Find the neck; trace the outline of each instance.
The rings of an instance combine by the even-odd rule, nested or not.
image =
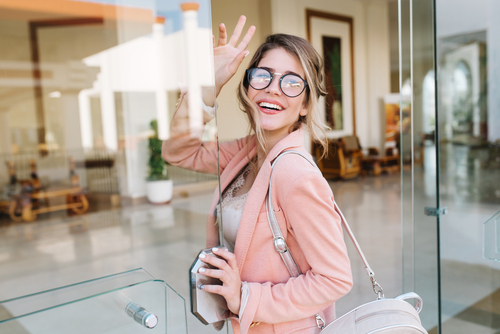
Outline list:
[[[265,139],[265,149],[258,143],[257,147],[257,151],[258,161],[257,160],[258,169],[259,171],[266,158],[268,153],[273,149],[275,145],[289,134],[288,131],[279,133],[271,131],[262,131]]]

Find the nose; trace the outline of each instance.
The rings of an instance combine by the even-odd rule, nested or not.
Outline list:
[[[279,88],[280,83],[280,79],[281,75],[280,76],[279,72],[277,76],[275,72],[273,79],[270,84],[265,90],[266,93],[269,93],[274,95],[281,96],[282,93],[280,87]]]

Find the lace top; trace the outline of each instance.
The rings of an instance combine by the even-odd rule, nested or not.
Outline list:
[[[222,219],[224,226],[224,245],[232,252],[234,251],[234,247],[238,230],[246,200],[248,196],[248,192],[239,196],[235,196],[235,193],[245,184],[246,178],[252,168],[251,164],[247,164],[240,174],[236,177],[232,183],[224,192],[222,196]]]

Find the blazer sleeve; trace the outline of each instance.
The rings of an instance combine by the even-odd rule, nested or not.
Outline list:
[[[174,137],[163,142],[162,149],[162,156],[168,162],[173,165],[203,173],[214,174],[218,174],[217,159],[217,142],[213,141],[203,141],[197,136],[193,136],[189,134],[182,134]],[[219,144],[219,153],[221,174],[231,159],[247,144],[248,137],[247,137]]]
[[[242,327],[242,333],[247,332],[243,328],[253,322],[277,323],[296,320],[311,316],[326,308],[349,292],[352,286],[352,277],[350,263],[343,237],[340,217],[334,209],[333,195],[327,181],[318,173],[311,169],[294,178],[290,178],[286,173],[279,173],[276,182],[287,185],[283,187],[275,187],[287,223],[310,267],[308,271],[295,278],[290,278],[286,283],[276,284],[270,282],[262,283],[248,283],[250,293],[243,318],[239,320]]]

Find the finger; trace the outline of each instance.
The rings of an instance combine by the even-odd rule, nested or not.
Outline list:
[[[229,71],[231,71],[231,73],[235,73],[245,57],[250,53],[250,52],[246,50],[239,53],[228,66],[229,67]]]
[[[200,289],[207,292],[212,293],[218,294],[223,296],[225,291],[222,285],[202,285],[198,287]]]
[[[229,276],[228,275],[225,271],[221,270],[208,269],[204,268],[201,268],[197,271],[201,274],[205,276],[211,277],[219,279],[223,282],[228,281]]]
[[[237,48],[240,50],[245,50],[249,44],[255,32],[256,28],[255,26],[251,26],[248,30],[242,41],[240,43]]]
[[[222,22],[219,26],[219,37],[218,46],[222,46],[226,45],[227,41],[227,34],[225,25]]]
[[[204,262],[209,264],[213,266],[223,270],[227,270],[230,269],[230,268],[226,261],[222,259],[216,258],[216,257],[203,254],[200,254],[199,258]]]
[[[213,252],[219,256],[220,256],[226,260],[229,265],[233,270],[237,268],[237,264],[235,254],[227,250],[220,248],[214,247],[212,250]]]
[[[239,39],[244,26],[246,21],[246,17],[244,15],[240,16],[240,17],[229,42],[230,45],[236,46],[236,44]]]
[[[215,38],[214,34],[213,36],[212,34],[212,38],[213,48],[215,48],[216,47]]]

